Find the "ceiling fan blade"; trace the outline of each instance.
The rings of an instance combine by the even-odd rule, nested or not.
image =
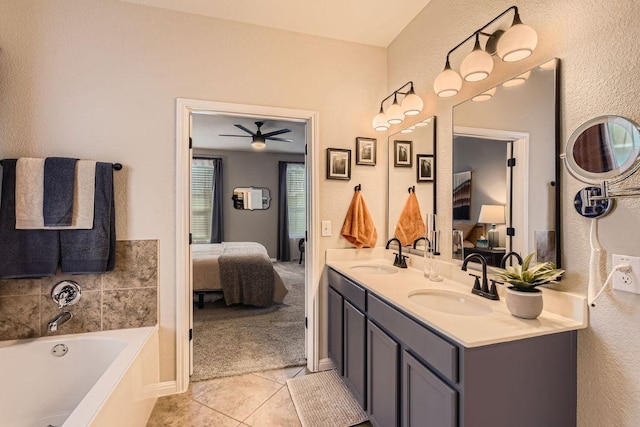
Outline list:
[[[269,140],[285,142],[293,142],[293,140],[289,139],[274,137],[268,137],[264,139]]]
[[[249,135],[239,135],[223,134],[219,134],[219,136],[230,137],[236,137],[249,138],[253,136]]]
[[[252,136],[254,136],[257,134],[255,133],[244,126],[240,124],[235,124],[234,126],[248,133]]]
[[[289,129],[282,129],[280,130],[271,132],[263,134],[264,137],[268,137],[282,134],[287,133],[292,131]]]

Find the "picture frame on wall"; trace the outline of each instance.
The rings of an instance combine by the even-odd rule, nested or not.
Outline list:
[[[407,141],[396,140],[394,143],[394,167],[412,167],[412,155],[413,157],[412,148],[412,141]]]
[[[435,173],[435,155],[430,155],[419,154],[416,156],[417,162],[417,182],[430,182],[434,181]]]
[[[351,172],[351,150],[345,149],[327,148],[327,179],[350,180]]]
[[[376,166],[376,160],[377,140],[373,138],[357,137],[356,140],[356,164],[361,165]]]

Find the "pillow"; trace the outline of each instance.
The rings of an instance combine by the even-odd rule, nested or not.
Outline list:
[[[476,223],[474,222],[460,221],[454,221],[453,224],[453,228],[457,230],[461,230],[463,232],[464,240],[467,240],[469,236],[470,236],[476,225]]]

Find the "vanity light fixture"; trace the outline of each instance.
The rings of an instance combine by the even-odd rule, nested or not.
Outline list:
[[[398,124],[403,121],[405,116],[417,115],[422,111],[424,104],[421,98],[415,93],[412,81],[409,81],[381,101],[379,113],[373,119],[372,124],[375,130],[380,131],[386,131],[390,125]],[[385,113],[384,106],[384,102],[393,98],[393,104],[389,106]],[[404,97],[401,103],[397,102],[399,96]],[[409,86],[407,91],[402,90]]]
[[[261,137],[255,136],[257,137],[254,137],[252,142],[251,144],[253,148],[260,149],[264,148],[266,146],[266,142],[264,137],[259,138]]]
[[[428,126],[432,121],[432,117],[430,117],[422,121],[417,123],[413,126],[418,127]]]
[[[482,102],[490,100],[496,92],[497,87],[494,87],[482,93],[471,98],[471,101],[476,102]]]
[[[413,126],[411,126],[400,131],[401,133],[405,134],[412,133],[414,131],[415,127],[415,125]]]
[[[500,14],[461,42],[447,53],[445,66],[434,82],[434,90],[439,97],[449,97],[454,96],[460,91],[463,81],[474,82],[486,79],[493,70],[493,59],[491,55],[497,53],[504,62],[515,62],[526,58],[531,55],[537,44],[537,34],[532,28],[523,24],[521,20],[516,6],[512,6]],[[475,43],[472,52],[467,55],[461,63],[460,74],[451,68],[450,61],[450,55],[469,40],[475,37]],[[514,10],[514,18],[511,26],[507,31],[499,30],[489,33],[483,31],[511,10]],[[484,51],[480,43],[480,35],[488,37]]]
[[[517,86],[524,84],[531,74],[531,71],[528,71],[507,81],[502,84],[503,87],[509,88]]]

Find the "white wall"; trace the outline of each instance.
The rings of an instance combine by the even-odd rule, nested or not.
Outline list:
[[[356,136],[375,136],[369,123],[386,91],[386,53],[383,49],[124,3],[113,0],[0,0],[0,158],[27,156],[69,156],[121,162],[126,167],[116,174],[117,239],[159,239],[159,262],[161,381],[175,380],[175,169],[176,147],[175,104],[178,97],[319,111],[321,167],[325,170],[324,149],[330,147],[354,149]],[[384,230],[385,168],[354,166],[351,182],[321,180],[320,217],[333,222],[334,235],[319,242],[322,254],[326,248],[349,246],[338,235],[356,183],[360,183],[379,230]]]
[[[438,116],[438,210],[445,212],[451,209],[451,174],[452,106],[552,57],[561,57],[560,103],[561,107],[561,138],[564,143],[573,130],[590,118],[605,114],[618,114],[640,122],[637,98],[640,88],[640,82],[635,71],[640,63],[640,50],[636,47],[640,36],[640,26],[632,24],[632,19],[640,14],[640,3],[634,0],[622,0],[612,3],[593,1],[522,0],[518,4],[523,21],[537,30],[539,38],[538,46],[532,57],[520,63],[510,64],[496,62],[494,72],[487,81],[473,84],[465,84],[461,93],[452,99],[438,100],[432,89],[433,81],[442,69],[447,51],[512,4],[503,0],[432,0],[388,48],[388,87],[395,87],[410,79],[414,80],[416,92],[425,100],[426,109],[416,120],[434,114]],[[578,335],[578,426],[640,426],[640,327],[640,296],[623,293],[608,292],[590,313],[590,327]],[[564,172],[562,189],[563,263],[568,272],[561,285],[562,289],[586,295],[588,265],[590,252],[588,239],[590,222],[576,214],[572,204],[575,192],[583,186]],[[600,222],[599,232],[604,249],[601,260],[610,267],[612,252],[640,256],[639,199],[620,200],[614,212]],[[458,67],[466,52],[460,48],[451,58],[453,67]],[[446,247],[442,253],[450,253]]]

